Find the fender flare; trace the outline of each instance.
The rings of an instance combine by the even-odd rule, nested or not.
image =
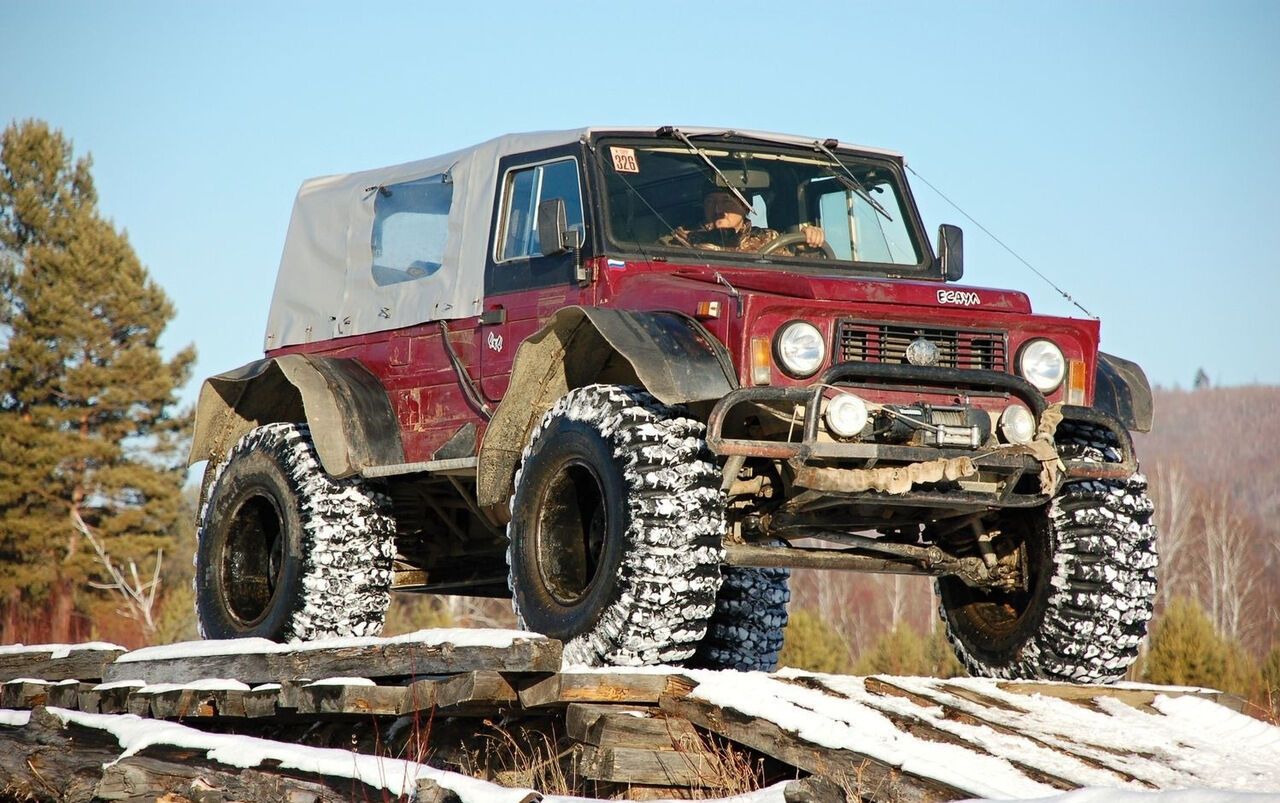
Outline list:
[[[287,421],[308,423],[320,462],[328,474],[341,479],[370,466],[404,462],[399,423],[386,391],[376,377],[357,360],[294,354],[258,360],[204,381],[197,404],[194,432],[187,465],[207,459],[211,466],[221,463],[237,441],[252,428],[269,423]]]
[[[547,409],[568,390],[597,382],[641,385],[665,405],[717,400],[739,385],[728,350],[696,320],[677,312],[637,312],[604,308],[573,306],[560,309],[539,331],[521,343],[514,361],[508,390],[492,416],[478,455],[477,500],[495,521],[505,521],[509,514],[506,506],[518,462],[531,432]]]
[[[1095,381],[1094,407],[1110,415],[1131,431],[1146,432],[1151,431],[1154,415],[1153,395],[1147,378],[1141,367],[1135,363],[1099,351]]]

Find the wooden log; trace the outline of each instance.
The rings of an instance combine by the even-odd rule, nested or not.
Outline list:
[[[573,703],[566,708],[565,723],[566,731],[570,738],[587,745],[606,747],[621,747],[660,750],[690,749],[701,742],[691,723],[679,718],[669,717],[656,708],[644,708],[578,703]]]
[[[440,712],[447,715],[495,715],[503,710],[518,705],[517,693],[511,682],[500,672],[483,670],[470,672],[445,679],[437,688],[435,703]]]
[[[50,687],[47,705],[51,707],[55,707],[72,710],[77,710],[79,705],[78,700],[80,692],[91,688],[94,684],[75,681],[61,681]]]
[[[638,783],[686,787],[701,787],[718,788],[724,785],[726,777],[725,766],[714,755],[703,751],[682,752],[618,747],[596,747],[582,746],[578,772],[581,776],[592,780],[619,783]]]
[[[593,673],[558,673],[529,683],[519,690],[519,702],[527,708],[576,703],[622,703],[655,705],[663,694],[679,695],[690,691],[695,685],[686,678],[676,675],[636,673]]]
[[[299,714],[382,715],[399,715],[404,694],[404,686],[384,686],[357,684],[341,684],[320,682],[297,686],[292,700],[296,701],[296,709]]]
[[[201,752],[149,747],[143,754],[122,759],[106,767],[94,791],[95,800],[140,803],[144,801],[174,800],[173,796],[188,801],[261,801],[265,803],[345,803],[352,800],[381,800],[387,798],[386,791],[357,781],[277,769],[219,767],[203,760]]]
[[[42,706],[32,710],[28,723],[20,728],[0,728],[0,797],[7,800],[64,801],[90,801],[94,796],[94,789],[104,764],[115,760],[121,753],[117,739],[105,731],[65,728],[61,720]]]
[[[936,780],[904,773],[900,768],[855,751],[818,747],[766,720],[750,717],[732,709],[725,709],[696,699],[664,696],[659,703],[666,713],[685,718],[694,724],[812,774],[828,778],[868,800],[889,803],[928,803],[971,797],[967,792]]]
[[[99,684],[86,693],[78,695],[81,711],[93,713],[113,714],[128,713],[128,700],[132,693],[145,684],[140,681],[126,683]]]
[[[996,684],[1003,691],[1027,696],[1040,695],[1075,702],[1092,704],[1096,700],[1103,697],[1116,700],[1148,713],[1155,714],[1160,713],[1152,704],[1157,696],[1173,697],[1192,696],[1202,698],[1239,712],[1244,712],[1245,701],[1236,695],[1210,689],[1170,687],[1159,689],[1076,684],[1005,681]],[[953,692],[953,687],[948,683],[945,690]]]
[[[939,707],[947,719],[966,724],[984,727],[1005,735],[1023,739],[1044,749],[1075,760],[1085,766],[1114,775],[1117,784],[1136,783],[1154,789],[1156,784],[1127,772],[1122,766],[1113,766],[1096,756],[1108,755],[1108,751],[1093,750],[1091,756],[1085,735],[1080,736],[1081,744],[1067,744],[1049,741],[1000,722],[994,712],[1002,711],[1016,716],[1022,712],[1004,705],[986,706],[986,702],[1001,703],[988,696],[974,693],[968,689],[959,689],[967,694],[957,694],[956,684],[939,684],[935,692],[925,695],[910,691],[895,685],[890,677],[877,677],[864,680],[865,687],[870,693],[903,697],[922,707]],[[985,713],[968,708],[962,708],[947,702],[943,694],[951,694],[975,706],[991,707],[994,711]],[[1014,764],[1025,772],[1029,769],[1024,764]],[[1073,789],[1081,785],[1066,779]],[[1060,784],[1037,778],[1060,788]]]
[[[39,645],[26,648],[0,648],[0,682],[20,678],[36,678],[48,681],[73,680],[99,680],[103,678],[104,668],[125,652],[123,648],[112,645],[82,645],[63,647],[48,645]]]
[[[47,704],[49,693],[54,684],[45,681],[26,679],[18,679],[5,682],[0,690],[0,708],[13,709],[29,709]]]
[[[365,646],[313,649],[299,648],[284,652],[245,652],[164,658],[146,658],[143,650],[136,659],[127,655],[104,670],[106,680],[139,678],[149,683],[186,683],[203,678],[220,677],[234,678],[250,685],[296,679],[353,676],[377,678],[450,674],[479,670],[538,673],[556,671],[560,667],[561,643],[550,639],[515,639],[509,647],[436,645],[413,642],[388,642]]]

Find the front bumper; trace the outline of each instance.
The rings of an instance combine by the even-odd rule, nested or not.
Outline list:
[[[926,447],[864,442],[842,442],[820,439],[820,414],[824,392],[832,387],[862,390],[887,390],[1017,398],[1033,412],[1038,425],[1049,407],[1043,395],[1026,380],[1002,372],[877,363],[850,362],[833,366],[809,387],[757,387],[732,390],[714,406],[707,423],[707,445],[713,453],[730,458],[769,458],[787,461],[798,477],[818,486],[811,490],[856,497],[870,496],[880,502],[915,506],[963,503],[1002,506],[1030,506],[1042,504],[1057,488],[1031,493],[1017,490],[1023,475],[1040,475],[1043,461],[1024,446],[1003,444],[975,449]],[[992,478],[991,482],[966,483],[943,490],[928,485],[900,495],[873,491],[841,491],[838,472],[873,467],[908,466],[961,458],[968,458],[982,475]],[[1078,421],[1109,430],[1115,437],[1121,461],[1103,463],[1074,459],[1065,460],[1056,482],[1082,478],[1123,479],[1137,471],[1131,436],[1117,420],[1092,408],[1064,404],[1059,408],[1065,421]],[[723,432],[732,410],[746,403],[776,408],[804,407],[804,418],[798,439],[764,440],[725,437]]]

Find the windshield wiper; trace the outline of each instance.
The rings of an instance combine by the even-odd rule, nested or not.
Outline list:
[[[875,200],[864,186],[830,148],[827,143],[833,145],[837,142],[831,139],[824,142],[815,140],[813,144],[814,149],[824,154],[833,164],[843,170],[844,176],[828,168],[832,175],[845,186],[864,200],[886,219],[892,222],[893,218],[880,203]]]
[[[657,136],[673,136],[688,147],[691,151],[702,159],[706,164],[724,184],[727,189],[742,203],[744,210],[751,210],[753,206],[741,191],[731,184],[727,177],[697,145],[692,142],[688,136],[673,126],[663,126],[656,131]]]

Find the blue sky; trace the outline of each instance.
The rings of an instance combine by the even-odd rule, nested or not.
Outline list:
[[[1155,384],[1187,386],[1200,366],[1219,384],[1280,383],[1280,324],[1274,311],[1280,292],[1280,43],[1280,2],[985,3],[736,3],[719,5],[687,3],[308,3],[17,3],[0,1],[0,124],[32,116],[51,122],[93,157],[102,210],[120,226],[179,311],[163,342],[169,351],[194,341],[201,357],[184,399],[193,399],[199,379],[259,357],[270,294],[295,191],[304,178],[397,163],[451,150],[506,132],[597,124],[712,125],[829,137],[904,151],[911,166],[1102,319],[1103,349],[1141,363]],[[1081,314],[925,186],[914,188],[930,231],[947,221],[966,228],[966,284],[1025,289],[1039,312]]]

